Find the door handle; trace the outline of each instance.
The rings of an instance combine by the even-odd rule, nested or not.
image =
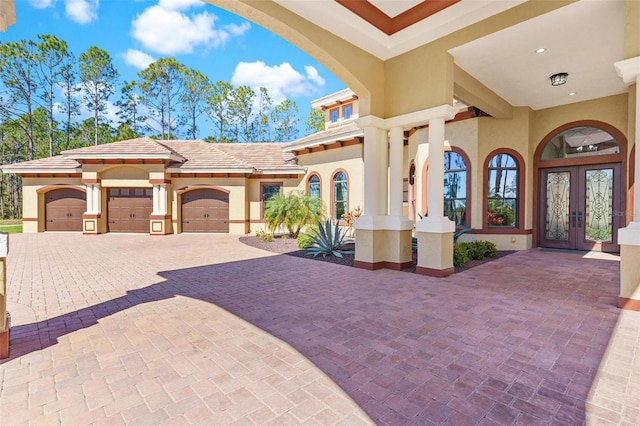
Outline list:
[[[571,214],[571,220],[573,229],[574,228],[576,227],[576,213],[574,210]]]
[[[578,228],[582,228],[582,212],[578,212]]]

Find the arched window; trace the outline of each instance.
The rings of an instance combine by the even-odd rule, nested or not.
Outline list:
[[[460,153],[453,151],[446,151],[444,154],[444,216],[446,216],[456,224],[456,227],[462,227],[466,226],[467,195],[467,168],[466,163],[463,157]]]
[[[488,227],[493,227],[503,228],[508,227],[513,228],[517,227],[521,218],[518,217],[518,202],[519,182],[518,178],[519,170],[518,163],[513,155],[503,152],[494,155],[490,158],[487,168],[487,216],[486,223]]]
[[[308,195],[312,197],[316,197],[320,198],[321,196],[321,192],[320,179],[318,175],[317,174],[313,174],[309,177],[308,182]]]
[[[333,176],[333,192],[332,196],[333,218],[338,220],[342,219],[343,215],[348,211],[348,179],[346,173],[339,171]]]

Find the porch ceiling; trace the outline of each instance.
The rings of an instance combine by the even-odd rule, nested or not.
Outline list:
[[[451,49],[456,64],[513,106],[528,106],[535,110],[577,102],[626,92],[626,86],[616,74],[613,63],[623,59],[624,35],[624,0],[593,1],[581,0]],[[526,0],[450,0],[437,2],[426,0],[322,0],[310,1],[288,0],[272,0],[281,6],[381,59],[386,60],[438,39],[522,4]],[[549,76],[559,72],[567,72],[569,76],[566,85],[551,87]],[[535,54],[537,48],[546,48],[545,53]]]

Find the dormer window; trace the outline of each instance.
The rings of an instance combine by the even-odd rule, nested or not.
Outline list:
[[[351,118],[352,112],[352,104],[347,104],[342,107],[342,112],[343,120],[347,120],[347,119]]]
[[[338,121],[339,117],[339,109],[337,108],[333,108],[335,109],[331,109],[329,113],[331,123],[335,123]]]

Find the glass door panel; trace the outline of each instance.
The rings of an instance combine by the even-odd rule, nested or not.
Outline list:
[[[565,167],[541,170],[540,179],[540,217],[539,245],[545,247],[616,252],[620,250],[616,240],[616,233],[621,224],[620,215],[615,213],[620,211],[620,164],[602,165]]]
[[[612,223],[613,215],[613,169],[608,168],[597,170],[586,170],[585,189],[585,240],[598,243],[612,243],[613,229]]]
[[[557,240],[568,241],[570,225],[569,219],[570,209],[570,200],[571,180],[569,172],[548,172],[546,179],[546,211],[544,232],[546,240]]]

